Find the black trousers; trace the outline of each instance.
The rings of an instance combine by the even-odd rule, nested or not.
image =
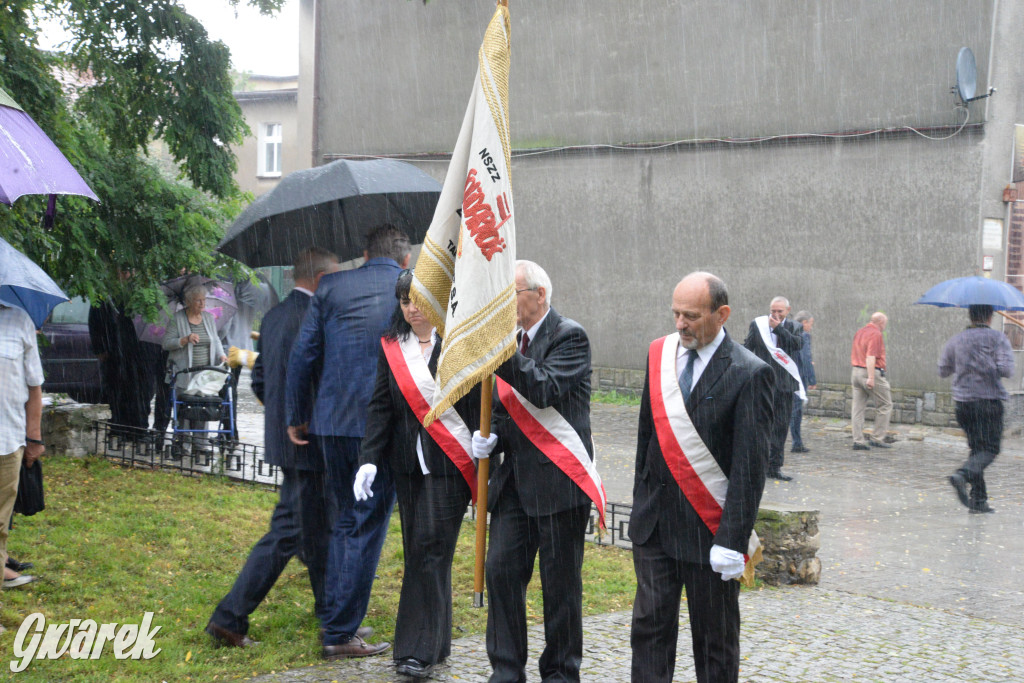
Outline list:
[[[581,573],[584,537],[590,512],[590,504],[547,516],[531,517],[523,511],[516,489],[510,485],[502,494],[491,514],[490,541],[486,562],[487,595],[489,604],[486,637],[487,652],[493,669],[491,683],[524,683],[527,657],[526,589],[532,575],[535,560],[539,550],[544,614],[545,648],[538,662],[542,681],[579,681],[579,671],[582,658],[582,588]]]
[[[218,604],[211,618],[212,622],[235,633],[246,634],[249,628],[249,616],[264,599],[292,557],[298,555],[306,563],[314,599],[314,608],[318,618],[325,614],[325,577],[330,524],[325,492],[325,476],[323,471],[283,469],[283,479],[280,489],[280,497],[271,519],[269,531],[256,543],[230,591]]]
[[[775,389],[773,400],[773,419],[768,464],[769,472],[777,471],[784,465],[784,449],[789,425],[792,414],[792,407],[795,394],[790,390],[783,391]]]
[[[956,415],[958,423],[966,433],[970,451],[967,461],[957,470],[971,486],[970,498],[973,505],[978,505],[988,502],[987,489],[983,472],[994,460],[1000,451],[1003,426],[1004,405],[1000,399],[962,402],[956,402]]]
[[[738,599],[740,588],[739,581],[725,581],[707,565],[679,561],[663,553],[657,528],[646,544],[632,546],[637,585],[631,632],[632,660],[632,682],[637,683],[667,683],[673,680],[675,666],[681,592],[685,587],[697,680],[701,683],[728,683],[738,681],[740,620]]]
[[[406,474],[394,472],[394,476],[400,515],[404,556],[404,571],[395,628],[394,659],[399,660],[411,657],[430,664],[440,663],[450,655],[452,624],[452,603],[451,570],[460,528],[472,493],[464,480],[437,475],[424,475],[420,472]]]

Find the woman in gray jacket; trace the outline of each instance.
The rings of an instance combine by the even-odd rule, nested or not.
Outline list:
[[[168,351],[172,373],[191,367],[207,365],[218,365],[227,361],[223,347],[218,337],[214,317],[205,311],[207,291],[204,285],[197,284],[189,287],[184,292],[185,308],[175,313],[173,320],[168,326],[162,341],[162,348]],[[182,394],[186,392],[192,373],[182,373],[177,376],[176,385],[177,393]],[[206,430],[206,423],[183,421],[181,427],[185,429]]]

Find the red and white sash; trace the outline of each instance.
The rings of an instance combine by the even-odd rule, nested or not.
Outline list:
[[[430,409],[430,402],[435,390],[435,382],[429,371],[428,366],[412,334],[404,342],[381,340],[384,352],[397,384],[412,411],[421,424]],[[473,502],[476,502],[476,471],[471,455],[472,434],[454,408],[449,408],[426,429],[430,435],[459,470],[471,489]]]
[[[798,383],[798,389],[795,393],[806,403],[807,399],[803,383],[798,369],[795,362],[786,352],[779,348],[772,342],[770,330],[768,323],[768,316],[758,316],[754,321],[760,333],[762,340],[772,359],[786,370]]]
[[[517,426],[531,442],[564,473],[584,491],[598,509],[600,527],[606,528],[605,519],[606,496],[602,481],[596,467],[579,435],[569,422],[553,407],[538,408],[502,379],[497,377],[498,397]]]
[[[686,498],[712,533],[717,534],[728,489],[729,481],[695,428],[686,409],[676,372],[676,362],[679,340],[677,333],[653,341],[649,353],[649,387],[654,426],[662,453],[670,471]],[[756,533],[752,532],[745,559],[749,559],[759,545]]]

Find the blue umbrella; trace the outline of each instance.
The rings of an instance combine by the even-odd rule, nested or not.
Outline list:
[[[966,308],[972,305],[988,305],[997,310],[1024,311],[1024,293],[1005,282],[979,276],[972,276],[948,280],[932,287],[915,303],[946,307]]]
[[[41,328],[49,314],[55,306],[69,299],[51,278],[35,263],[0,237],[0,304],[25,310],[32,320],[37,329]]]

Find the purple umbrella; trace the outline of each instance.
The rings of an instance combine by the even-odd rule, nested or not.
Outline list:
[[[71,194],[85,196],[99,202],[98,198],[60,151],[28,114],[5,92],[0,88],[0,202],[10,205],[21,196],[27,194],[42,194],[51,196],[51,206],[57,194]]]

